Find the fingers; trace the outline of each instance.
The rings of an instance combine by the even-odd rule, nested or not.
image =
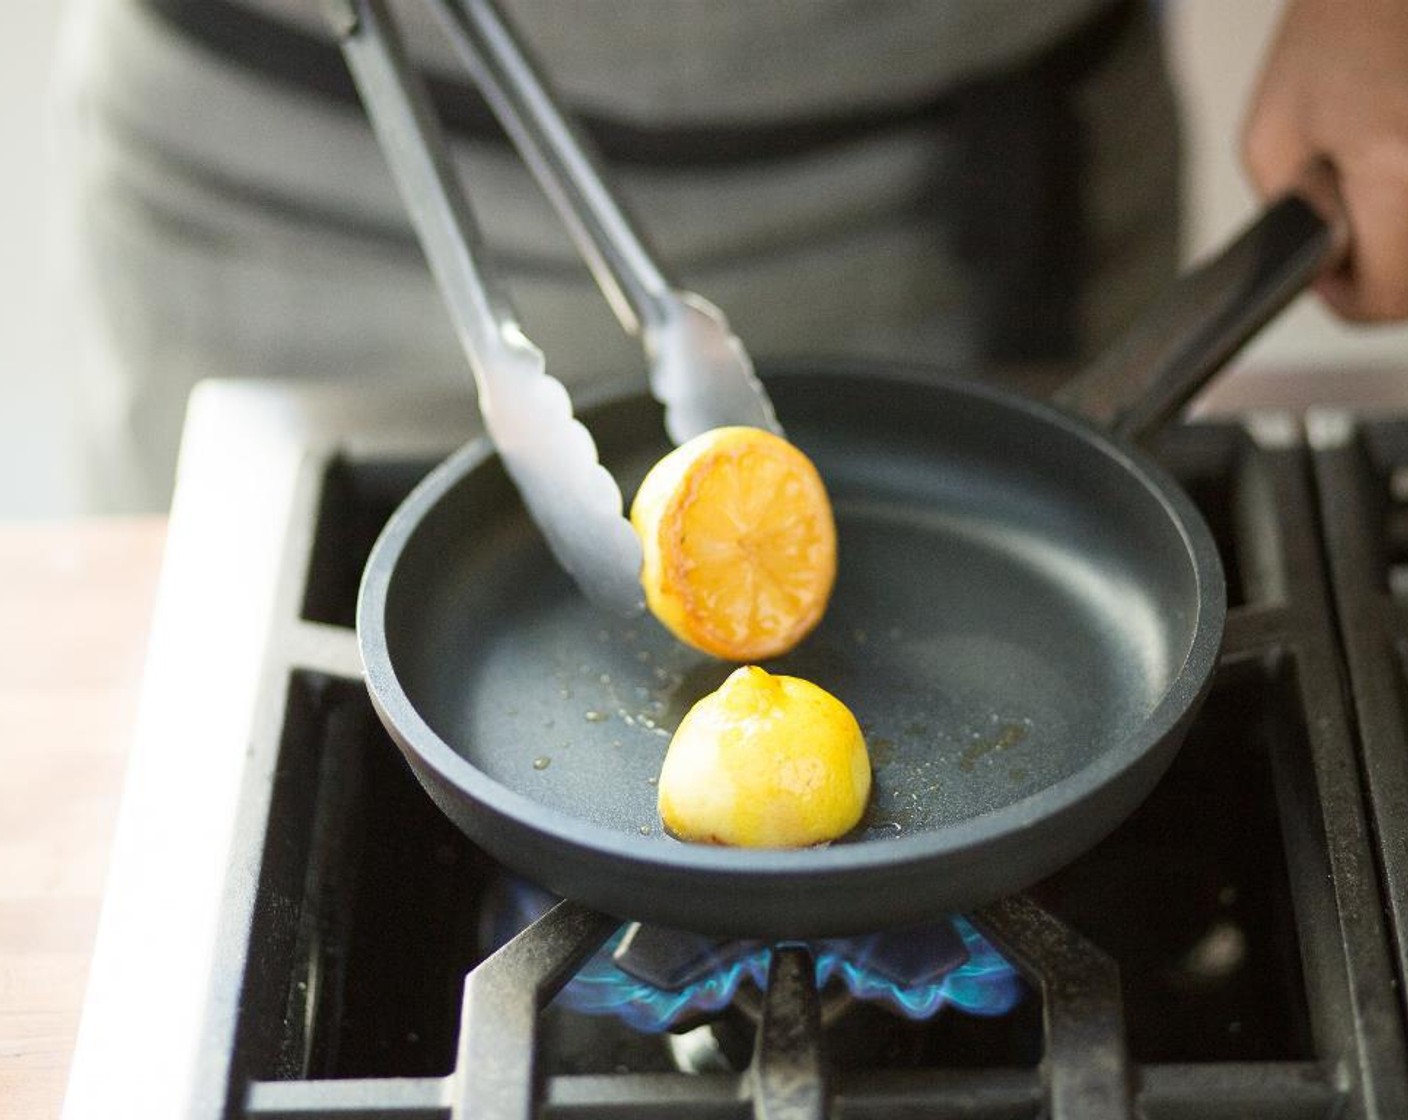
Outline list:
[[[1241,160],[1251,182],[1262,199],[1273,198],[1290,188],[1302,168],[1312,157],[1311,143],[1300,126],[1301,115],[1293,98],[1284,91],[1264,85],[1254,100],[1241,134]]]
[[[1408,317],[1408,142],[1379,144],[1376,149],[1339,167],[1341,190],[1349,217],[1351,241],[1348,259],[1342,267],[1320,279],[1316,290],[1334,311],[1348,320],[1365,322],[1397,320]]]
[[[1316,291],[1338,315],[1358,322],[1408,319],[1408,0],[1292,0],[1267,62],[1242,135],[1242,159],[1251,180],[1263,197],[1272,198],[1293,186],[1305,166],[1314,158],[1327,158],[1336,169],[1352,239],[1346,263],[1317,282]]]
[[[1271,199],[1294,187],[1303,169],[1315,157],[1329,156],[1335,169],[1349,224],[1350,246],[1346,261],[1316,282],[1316,291],[1336,313],[1347,320],[1366,322],[1408,319],[1408,130],[1401,137],[1387,132],[1364,147],[1335,154],[1333,144],[1317,144],[1281,117],[1249,125],[1244,141],[1243,159],[1251,180],[1263,198]]]

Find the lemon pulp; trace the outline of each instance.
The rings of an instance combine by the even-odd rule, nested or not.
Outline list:
[[[642,540],[642,583],[651,612],[682,641],[715,656],[736,661],[760,660],[788,652],[818,624],[826,609],[836,575],[836,534],[831,507],[823,482],[811,461],[788,441],[761,429],[730,427],[709,431],[680,446],[660,461],[644,480],[631,509],[631,520]]]

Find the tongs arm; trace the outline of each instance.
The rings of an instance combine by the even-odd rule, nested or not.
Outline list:
[[[325,5],[340,36],[343,53],[373,127],[477,379],[487,374],[491,382],[506,352],[517,358],[527,340],[519,329],[509,299],[485,262],[484,240],[450,162],[440,124],[413,69],[383,0],[325,0]]]
[[[639,578],[641,543],[622,514],[623,500],[613,477],[601,466],[591,434],[573,417],[567,390],[545,371],[542,352],[524,335],[505,293],[488,268],[479,230],[451,164],[441,130],[383,0],[324,0],[330,20],[473,370],[486,428],[526,504],[560,563],[596,603],[627,614],[643,607]]]
[[[744,424],[781,432],[770,402],[743,347],[718,308],[695,293],[680,290],[668,280],[646,247],[645,241],[611,191],[588,142],[560,109],[549,85],[491,0],[429,0],[486,100],[564,222],[625,330],[642,338],[651,365],[651,392],[666,406],[666,429],[676,443],[718,426]]]
[[[546,80],[493,5],[475,0],[429,0],[484,98],[565,224],[622,326],[634,335],[660,327],[668,318],[674,292],[632,221],[609,189],[589,142],[557,106]]]

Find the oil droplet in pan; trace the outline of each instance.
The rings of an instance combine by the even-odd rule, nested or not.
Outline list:
[[[971,773],[984,758],[996,752],[1003,752],[1017,746],[1027,739],[1030,729],[1029,722],[1003,722],[991,737],[985,736],[975,737],[975,741],[963,752],[958,764],[960,770]]]
[[[534,769],[540,771],[545,769],[550,765],[551,759],[547,756],[540,756],[535,758],[532,764]]]

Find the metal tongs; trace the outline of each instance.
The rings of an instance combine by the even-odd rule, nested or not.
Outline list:
[[[481,235],[451,164],[438,121],[383,0],[324,0],[326,10],[472,367],[485,426],[516,486],[558,560],[593,602],[625,614],[642,609],[640,541],[624,516],[621,491],[599,460],[593,437],[574,416],[566,388],[546,371],[543,353],[529,340],[486,262]],[[565,223],[624,328],[642,339],[649,361],[651,393],[665,406],[666,431],[676,444],[716,427],[737,423],[780,432],[772,407],[743,347],[718,309],[696,294],[679,290],[666,279],[604,181],[592,157],[491,0],[428,0],[481,91]]]

